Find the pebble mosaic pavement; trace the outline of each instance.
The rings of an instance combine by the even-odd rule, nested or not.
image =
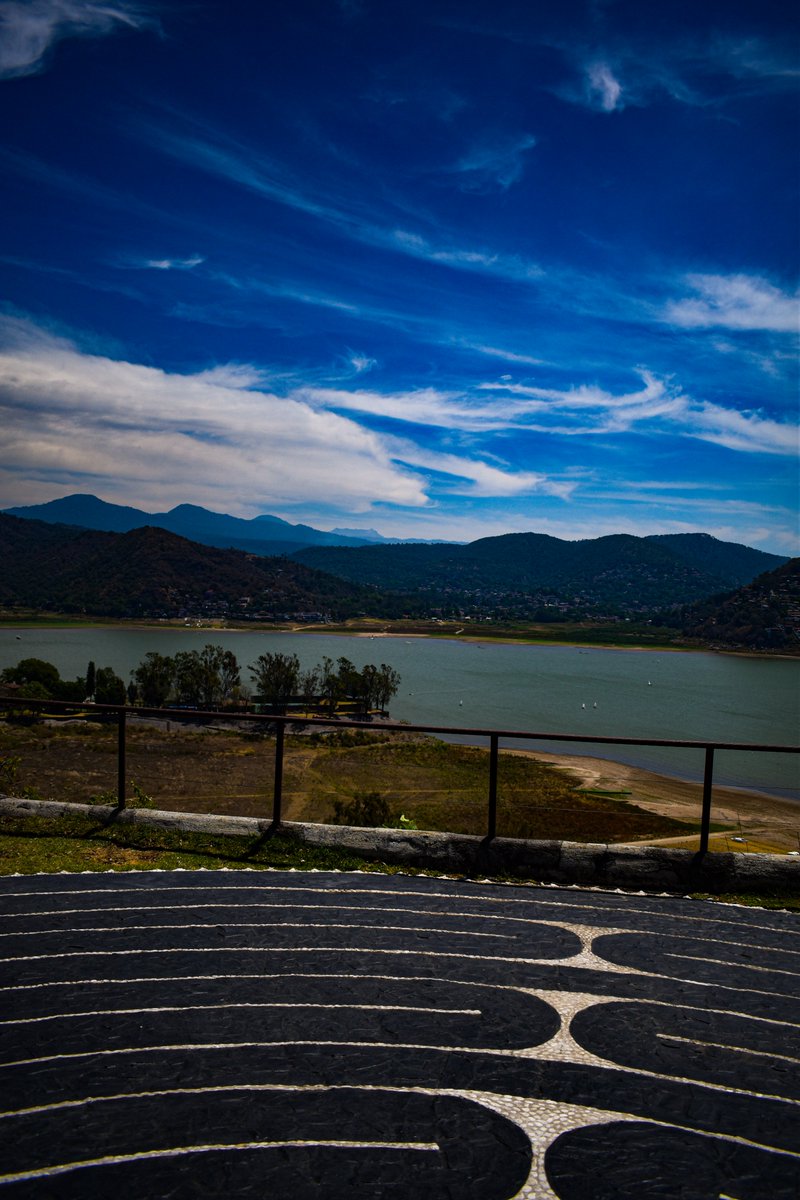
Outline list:
[[[1,879],[0,1200],[243,1197],[504,1200],[515,1195],[529,1200],[796,1200],[800,1192],[800,924],[791,914],[652,896],[506,886],[432,878],[329,873],[179,872],[8,877]]]

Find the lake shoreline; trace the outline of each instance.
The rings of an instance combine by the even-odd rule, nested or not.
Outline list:
[[[51,620],[0,620],[0,631],[113,630],[140,632],[156,631],[175,633],[208,633],[209,638],[221,634],[266,634],[273,635],[338,636],[369,640],[413,640],[458,641],[480,646],[515,645],[574,648],[581,650],[611,650],[641,653],[714,654],[752,659],[800,661],[800,653],[773,652],[709,645],[678,645],[670,643],[643,644],[639,642],[623,643],[616,641],[603,642],[590,639],[568,638],[550,638],[523,632],[518,636],[485,636],[462,629],[453,632],[389,630],[370,631],[362,629],[349,629],[338,626],[302,625],[285,626],[255,625],[188,625],[181,623],[114,620],[83,621],[79,619]]]
[[[692,824],[700,824],[703,784],[653,772],[643,768],[609,759],[533,751],[504,749],[503,753],[519,754],[539,760],[576,778],[582,788],[617,794],[619,799],[665,816]],[[712,788],[712,823],[730,826],[729,831],[712,833],[713,848],[741,850],[743,845],[754,843],[758,849],[768,848],[783,853],[800,850],[800,803],[757,790],[720,785]],[[688,845],[698,839],[692,836],[663,839],[663,844]],[[733,840],[742,837],[745,843]]]

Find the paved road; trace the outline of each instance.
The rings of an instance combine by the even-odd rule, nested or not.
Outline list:
[[[783,914],[667,898],[488,885],[424,878],[327,873],[181,872],[0,878],[0,1017],[4,1025],[0,1063],[0,1200],[250,1197],[296,1200],[325,1197],[607,1200],[781,1200],[800,1196],[800,921]]]

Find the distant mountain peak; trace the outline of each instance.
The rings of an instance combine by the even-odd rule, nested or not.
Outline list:
[[[365,541],[376,542],[382,542],[386,540],[382,534],[372,528],[366,529],[339,527],[335,527],[331,533],[350,538],[359,538]]]

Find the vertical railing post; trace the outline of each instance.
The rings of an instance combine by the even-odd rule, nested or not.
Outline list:
[[[120,809],[125,808],[125,795],[126,787],[125,783],[126,771],[126,711],[123,707],[118,712],[118,743],[117,802]]]
[[[498,753],[498,734],[490,734],[490,743],[489,780],[488,811],[488,823],[487,836],[491,841],[496,835],[497,797]]]
[[[285,727],[283,722],[277,724],[276,736],[274,773],[273,810],[272,823],[273,827],[278,827],[281,823],[282,789],[284,742]]]
[[[705,750],[705,759],[703,789],[700,840],[699,853],[704,854],[708,851],[711,811],[714,753],[714,747],[709,745]]]

